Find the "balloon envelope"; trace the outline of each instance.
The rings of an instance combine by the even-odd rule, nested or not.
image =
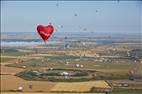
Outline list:
[[[43,40],[46,41],[49,39],[52,34],[54,30],[54,27],[51,25],[46,26],[40,25],[38,25],[37,28],[38,33]]]

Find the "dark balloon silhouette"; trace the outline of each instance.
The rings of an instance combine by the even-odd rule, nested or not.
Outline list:
[[[78,16],[76,12],[74,15],[74,16]]]

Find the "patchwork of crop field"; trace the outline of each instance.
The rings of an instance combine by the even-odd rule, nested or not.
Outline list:
[[[47,82],[37,81],[27,81],[20,78],[16,76],[13,76],[16,74],[24,70],[28,69],[28,67],[26,63],[27,62],[31,62],[29,61],[31,60],[27,61],[20,63],[22,62],[13,63],[16,61],[12,62],[14,61],[12,60],[9,61],[13,61],[9,63],[11,64],[25,64],[26,67],[24,69],[12,67],[7,67],[2,65],[1,68],[1,91],[14,91],[18,90],[18,87],[23,87],[23,90],[21,91],[35,91],[39,92],[37,91],[44,92],[55,92],[55,91],[59,92],[66,91],[71,92],[69,91],[74,92],[85,92],[83,91],[87,92],[93,87],[106,88],[110,88],[110,87],[106,82],[102,80],[98,81],[80,82],[67,83],[61,82],[51,82],[45,81]],[[54,61],[60,59],[60,60],[64,60],[61,58],[66,58],[64,57],[60,57],[60,58],[55,56],[54,58],[52,55],[51,59],[53,58]],[[30,86],[28,85],[32,85],[32,89],[28,87]],[[55,64],[59,64],[57,63],[55,62]],[[47,57],[46,55],[45,59]],[[70,57],[69,58],[71,61]],[[39,60],[41,61],[40,58]],[[33,59],[35,60],[37,59]],[[36,61],[32,61],[34,62]],[[23,66],[25,65],[21,65]],[[26,57],[25,58],[26,60]],[[73,58],[74,60],[74,57]],[[55,60],[54,59],[55,57]],[[72,86],[73,85],[75,86]],[[72,87],[74,88],[71,88]]]
[[[93,87],[104,88],[110,88],[110,87],[106,82],[102,80],[98,81],[82,82],[66,83],[60,82],[54,83],[50,82],[34,81],[27,81],[11,75],[1,75],[1,82],[2,80],[1,87],[1,91],[14,91],[18,90],[18,87],[22,86],[23,88],[22,92],[23,91],[32,91],[39,92],[37,91],[44,92],[51,92],[53,91],[58,92],[67,91],[80,92],[84,92],[91,91],[89,90]],[[32,85],[32,89],[28,87],[30,86],[28,85]]]
[[[51,50],[47,53],[47,52],[43,50],[43,53],[34,53],[32,52],[31,54],[23,52],[16,52],[16,55],[12,52],[5,52],[2,57],[3,65],[1,65],[1,91],[10,92],[15,92],[17,91],[19,87],[23,87],[22,91],[25,92],[45,92],[54,93],[61,92],[59,93],[68,92],[91,92],[92,88],[99,89],[111,89],[110,83],[104,80],[129,80],[129,74],[131,69],[136,68],[140,70],[142,69],[142,64],[140,63],[134,63],[135,61],[128,58],[119,58],[116,56],[109,55],[106,51],[105,55],[101,55],[101,54],[97,56],[94,50],[94,49],[88,49],[90,51],[81,50],[77,52],[75,51],[80,49],[71,49],[73,50],[68,50],[64,51],[64,50],[57,51]],[[58,75],[54,76],[52,75],[57,73],[56,72],[68,72],[76,78],[81,78],[81,80],[73,80],[71,76],[70,75],[71,80],[67,80],[57,74]],[[28,80],[24,78],[26,74],[22,74],[22,77],[21,74],[22,73],[26,71],[34,71],[38,72],[43,75],[44,75],[43,77],[38,75],[34,76],[28,75],[31,79],[28,78]],[[125,49],[117,49],[119,54],[124,55],[124,57],[127,51],[126,47]],[[50,74],[50,81],[48,77],[48,76],[49,69],[52,73],[55,69],[55,72],[56,73]],[[73,75],[76,73],[80,72],[82,76],[77,77]],[[93,79],[87,78],[87,80],[82,80],[83,77],[89,77],[93,77]],[[98,48],[100,52],[100,53],[107,47],[103,48]],[[85,55],[79,55],[85,53],[87,53],[85,57]],[[81,73],[87,73],[87,76],[86,75]],[[15,76],[20,73],[20,76]],[[62,78],[61,80],[59,79],[54,79],[57,78]],[[107,49],[111,51],[112,48]],[[44,74],[42,74],[42,72],[47,72]],[[46,79],[48,80],[42,80],[44,79],[42,78]],[[44,70],[48,70],[48,71],[44,71]],[[19,56],[20,54],[20,57],[16,57]],[[120,50],[121,53],[119,53]]]

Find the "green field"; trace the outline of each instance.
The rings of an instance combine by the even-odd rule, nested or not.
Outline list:
[[[30,53],[24,52],[4,52],[6,53],[1,53],[2,56],[19,56],[28,55]]]
[[[1,62],[7,62],[7,61],[15,59],[15,58],[3,57],[1,57]]]
[[[16,64],[7,65],[10,66],[19,67],[26,66],[28,68],[32,67],[36,68],[40,68],[44,67],[51,68],[51,67],[53,68],[68,69],[68,68],[75,69],[81,69],[95,70],[104,71],[102,70],[111,71],[123,71],[127,72],[128,71],[134,66],[136,65],[134,63],[130,63],[133,61],[127,60],[118,60],[119,61],[120,62],[116,62],[117,60],[114,60],[113,62],[94,62],[95,58],[91,57],[93,58],[87,57],[82,57],[82,58],[75,56],[47,56],[45,57],[43,58],[45,59],[33,59],[22,63]],[[80,67],[76,67],[76,64],[83,65],[83,67],[82,68]],[[68,61],[68,65],[67,63]]]
[[[20,52],[15,48],[10,48],[8,49],[3,49],[1,53],[1,56],[20,56],[30,54],[27,52]]]

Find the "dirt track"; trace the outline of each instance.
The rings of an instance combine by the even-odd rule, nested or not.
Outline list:
[[[73,93],[44,93],[46,92],[42,93],[29,93],[17,92],[12,93],[14,92],[4,92],[0,94],[75,94]],[[76,93],[79,94],[93,94],[91,93]],[[92,93],[95,94],[106,94],[104,93]]]

